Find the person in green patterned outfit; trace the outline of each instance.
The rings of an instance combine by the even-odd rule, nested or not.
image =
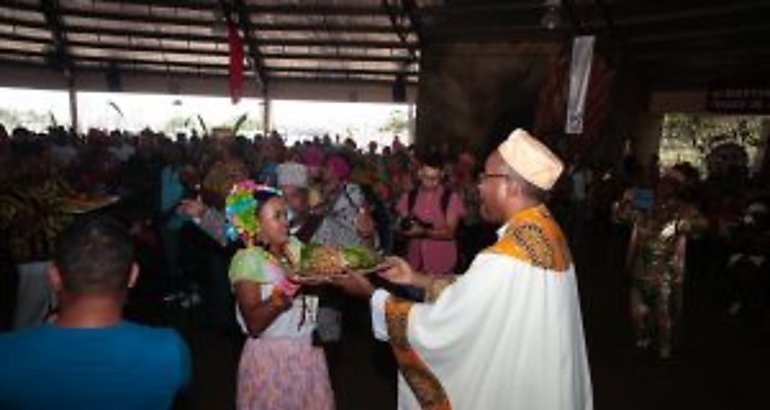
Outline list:
[[[633,223],[633,228],[626,261],[631,278],[630,307],[637,347],[648,348],[656,335],[660,358],[669,358],[672,352],[676,325],[682,313],[684,274],[687,236],[704,228],[706,224],[705,220],[696,208],[682,201],[676,194],[682,190],[686,178],[678,171],[670,170],[661,177],[654,191],[635,188],[629,189],[615,206],[614,215],[618,221]]]

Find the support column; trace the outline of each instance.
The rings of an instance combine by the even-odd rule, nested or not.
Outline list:
[[[77,97],[74,76],[70,75],[67,79],[69,96],[70,112],[71,128],[76,135],[80,134],[79,133],[78,112]]]
[[[415,112],[415,103],[409,103],[407,112],[408,114],[407,122],[408,142],[410,144],[415,144],[416,129]]]
[[[263,122],[263,133],[266,137],[271,130],[271,101],[269,93],[267,86],[265,86],[263,96],[263,114],[262,118]]]

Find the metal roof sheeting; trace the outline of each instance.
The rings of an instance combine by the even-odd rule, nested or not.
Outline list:
[[[550,32],[540,25],[548,4],[542,0],[143,0],[9,0],[0,5],[0,62],[91,69],[109,66],[123,70],[188,72],[203,75],[227,75],[228,51],[226,19],[236,23],[244,39],[249,77],[268,82],[272,79],[395,82],[404,77],[410,83],[418,81],[422,48],[453,42],[564,42],[576,34],[596,34],[613,54],[631,62],[652,85],[705,84],[717,77],[765,77],[770,70],[770,22],[764,17],[770,13],[770,2],[758,0],[690,0],[678,2],[642,2],[630,0],[562,0],[559,10],[564,26]]]

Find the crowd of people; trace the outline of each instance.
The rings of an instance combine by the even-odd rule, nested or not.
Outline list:
[[[0,127],[0,248],[3,272],[0,329],[29,329],[0,337],[0,358],[38,354],[54,338],[78,343],[87,361],[133,361],[131,349],[117,356],[88,347],[115,339],[155,343],[170,374],[147,402],[124,401],[125,408],[166,408],[190,378],[190,358],[183,340],[124,321],[120,312],[140,269],[155,268],[164,279],[165,301],[188,305],[202,302],[207,326],[222,332],[236,332],[246,336],[237,373],[237,408],[334,409],[335,376],[346,296],[369,299],[374,336],[390,342],[400,369],[399,404],[404,408],[532,408],[592,408],[592,394],[574,266],[569,244],[606,230],[628,246],[624,273],[630,277],[629,310],[638,348],[655,347],[662,359],[673,356],[686,285],[694,279],[718,283],[718,300],[730,312],[755,318],[767,314],[770,285],[767,180],[730,167],[701,179],[696,169],[684,163],[658,173],[657,163],[642,168],[629,158],[619,168],[567,165],[528,132],[517,129],[485,159],[447,145],[420,152],[394,138],[392,145],[358,147],[354,141],[322,136],[288,146],[277,132],[248,139],[220,129],[208,136],[91,131],[80,137],[60,127],[41,133]],[[330,280],[304,279],[295,276],[303,248],[312,243],[336,248],[361,247],[389,256],[379,267],[380,282],[349,273]],[[0,371],[0,405],[26,403],[43,408],[63,392],[34,399],[32,392],[14,389],[10,372]],[[50,361],[64,375],[87,362]],[[97,406],[105,395],[93,394],[85,399]],[[87,336],[76,329],[98,329]],[[468,374],[482,376],[470,384]]]
[[[47,260],[55,237],[73,218],[64,209],[68,200],[96,198],[113,195],[121,197],[122,218],[138,232],[150,221],[162,237],[167,270],[170,275],[177,275],[186,263],[179,258],[180,235],[188,228],[184,217],[176,209],[182,199],[197,199],[208,208],[222,211],[225,197],[233,183],[247,178],[274,185],[278,183],[278,166],[284,163],[295,164],[293,171],[308,174],[286,188],[295,202],[296,226],[303,219],[323,213],[331,204],[323,199],[344,192],[340,199],[335,207],[335,217],[322,222],[315,217],[312,225],[323,222],[313,233],[307,228],[301,235],[312,233],[320,241],[337,245],[361,242],[354,231],[348,228],[358,206],[366,202],[376,222],[378,247],[389,251],[398,246],[411,246],[393,235],[389,225],[396,219],[395,205],[403,194],[417,188],[412,176],[418,167],[414,152],[395,139],[393,145],[378,152],[376,144],[370,145],[364,153],[350,139],[338,145],[328,136],[287,147],[280,135],[258,136],[254,139],[186,136],[169,137],[148,131],[136,135],[118,132],[106,133],[94,130],[78,139],[60,127],[38,134],[18,127],[9,134],[0,129],[0,164],[5,171],[0,178],[4,201],[0,201],[0,220],[3,225],[2,248],[18,266]],[[465,165],[466,159],[449,175],[471,188],[473,164]],[[212,258],[208,263],[226,270],[227,254],[218,251],[220,258]],[[450,166],[447,162],[435,165],[443,174]],[[462,200],[455,195],[452,199],[453,211]],[[473,203],[472,188],[456,194],[472,193],[466,198]],[[455,267],[442,266],[439,273],[447,273]],[[425,212],[421,193],[418,212]],[[212,275],[219,283],[220,288],[225,284],[218,275]],[[410,244],[414,248],[424,238],[417,238]],[[184,201],[184,211],[196,206]],[[477,219],[466,227],[475,228]]]
[[[589,167],[577,168],[569,175],[572,190],[584,190],[586,194],[573,194],[573,201],[583,197],[582,203],[589,213],[568,211],[570,215],[564,219],[572,232],[588,230],[589,235],[603,229],[614,230],[614,241],[625,245],[624,265],[619,269],[630,278],[629,316],[633,325],[636,346],[642,349],[654,348],[662,359],[671,358],[678,337],[686,299],[686,289],[696,287],[708,294],[710,301],[732,315],[744,317],[751,325],[766,326],[770,305],[769,241],[770,237],[770,186],[767,171],[750,174],[748,164],[720,163],[711,164],[705,177],[690,163],[681,163],[662,169],[653,155],[646,167],[630,157],[626,159],[619,175],[604,174]]]
[[[326,135],[288,148],[280,135],[258,136],[251,140],[241,137],[214,135],[203,137],[178,135],[173,138],[148,131],[137,134],[92,130],[80,137],[58,127],[41,134],[17,127],[9,135],[3,127],[0,131],[0,163],[5,171],[0,179],[0,223],[2,227],[3,275],[3,329],[33,328],[50,319],[61,304],[59,292],[46,280],[53,261],[56,240],[67,227],[84,218],[78,209],[110,196],[120,201],[97,213],[119,218],[140,248],[156,248],[167,282],[167,300],[189,303],[202,301],[209,326],[224,332],[240,329],[246,334],[312,338],[325,347],[327,358],[334,356],[342,330],[339,291],[321,290],[322,297],[302,296],[302,310],[276,327],[256,312],[258,327],[250,310],[243,308],[260,301],[258,292],[242,291],[244,279],[264,270],[259,255],[244,258],[230,240],[226,200],[233,185],[247,179],[278,188],[290,211],[291,237],[332,246],[362,245],[386,254],[398,253],[408,257],[422,271],[444,276],[460,271],[459,261],[469,262],[473,254],[461,252],[456,239],[463,229],[479,231],[478,200],[474,183],[475,161],[470,153],[462,153],[457,161],[445,161],[449,152],[431,152],[418,161],[413,149],[402,144],[396,135],[393,144],[379,151],[375,143],[360,151],[351,139],[339,144]],[[249,370],[248,362],[264,366],[265,352],[251,355],[261,359],[248,361],[245,348],[239,401],[265,373]],[[138,253],[140,263],[152,269],[144,251]],[[478,249],[483,246],[476,234],[468,241]],[[451,253],[451,258],[436,258],[436,250]],[[305,349],[307,355],[318,363],[317,351]],[[306,328],[294,327],[299,316]],[[325,373],[325,360],[318,372]]]

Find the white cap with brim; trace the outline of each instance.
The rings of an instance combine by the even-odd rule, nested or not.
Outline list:
[[[527,181],[544,190],[550,190],[558,179],[564,168],[563,162],[543,144],[523,129],[516,129],[509,136],[498,148],[498,151],[506,163]]]
[[[308,188],[308,174],[307,167],[302,164],[292,162],[288,162],[279,165],[277,168],[277,183],[279,187],[284,186],[292,186],[300,188]]]

